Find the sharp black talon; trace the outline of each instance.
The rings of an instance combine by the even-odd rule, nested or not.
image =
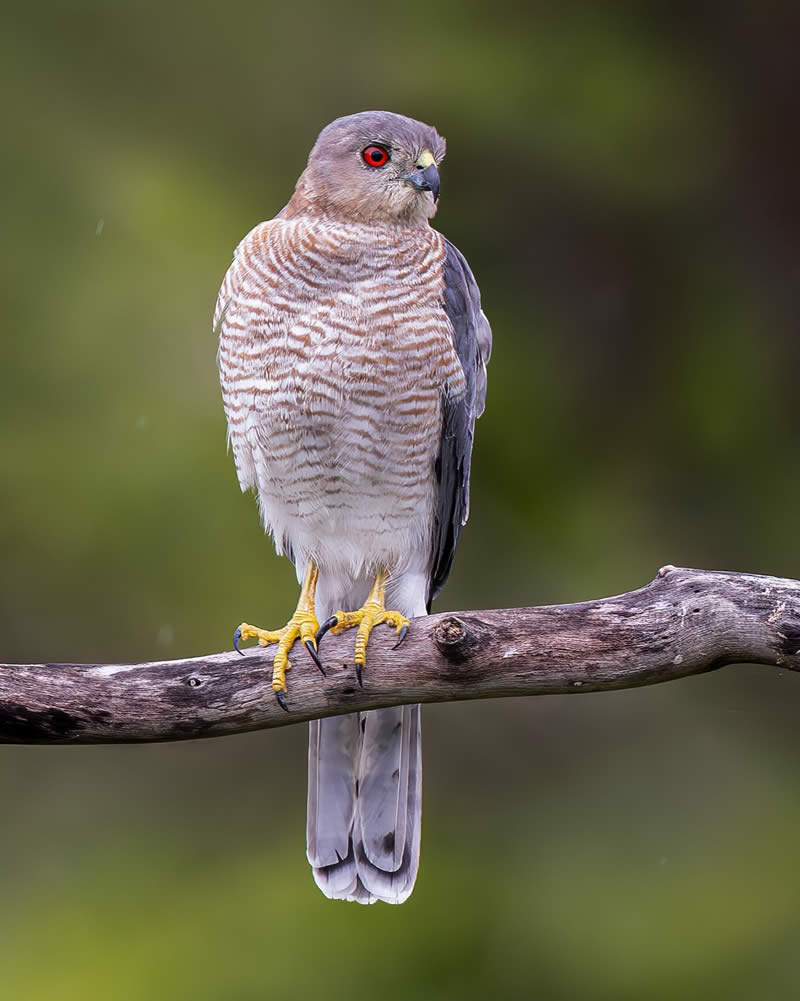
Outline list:
[[[409,631],[409,625],[403,625],[399,634],[397,641],[394,645],[392,649],[395,650],[403,643]]]
[[[234,633],[233,640],[234,648],[240,655],[244,656],[244,652],[239,648],[239,643],[241,639],[241,629],[237,627]]]
[[[355,671],[358,683],[361,688],[363,688],[362,666],[356,663],[355,666]]]
[[[287,705],[282,691],[279,690],[275,692],[276,698],[279,704],[284,711],[290,712],[288,705]]]
[[[330,617],[321,625],[316,634],[315,639],[318,645],[325,633],[338,624],[338,619],[335,615]]]
[[[310,640],[306,640],[304,644],[309,654],[317,667],[323,676],[326,677],[326,672],[314,646],[314,641]]]

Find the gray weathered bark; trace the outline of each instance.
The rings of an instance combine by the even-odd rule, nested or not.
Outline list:
[[[326,636],[320,650],[328,675],[323,679],[301,646],[293,651],[293,669],[288,676],[288,714],[279,707],[271,689],[271,648],[141,664],[93,665],[0,665],[0,743],[76,743],[161,741],[215,736],[291,724],[325,716],[406,703],[605,690],[650,684],[708,671],[735,662],[750,662],[800,670],[800,581],[765,576],[664,567],[649,585],[627,594],[570,605],[439,614],[415,620],[404,646],[393,652],[394,630],[378,626],[371,639],[363,689],[358,686],[351,660],[353,635]]]

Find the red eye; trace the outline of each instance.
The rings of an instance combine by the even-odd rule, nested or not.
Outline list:
[[[372,167],[382,167],[388,162],[390,158],[388,150],[381,146],[375,145],[368,145],[362,152],[362,158],[366,164]]]

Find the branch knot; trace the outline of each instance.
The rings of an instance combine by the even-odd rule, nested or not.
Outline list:
[[[455,616],[447,616],[438,623],[434,631],[434,639],[441,652],[446,655],[453,652],[454,648],[462,644],[466,637],[466,628],[463,622]]]

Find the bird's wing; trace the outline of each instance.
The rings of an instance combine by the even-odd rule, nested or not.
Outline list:
[[[443,305],[453,330],[454,345],[464,373],[467,390],[456,398],[445,395],[443,406],[442,437],[436,468],[439,490],[438,510],[434,530],[428,604],[439,594],[450,572],[461,527],[465,524],[469,513],[469,480],[475,421],[484,411],[486,392],[486,367],[491,352],[492,334],[488,321],[481,308],[480,291],[465,257],[446,240]]]

